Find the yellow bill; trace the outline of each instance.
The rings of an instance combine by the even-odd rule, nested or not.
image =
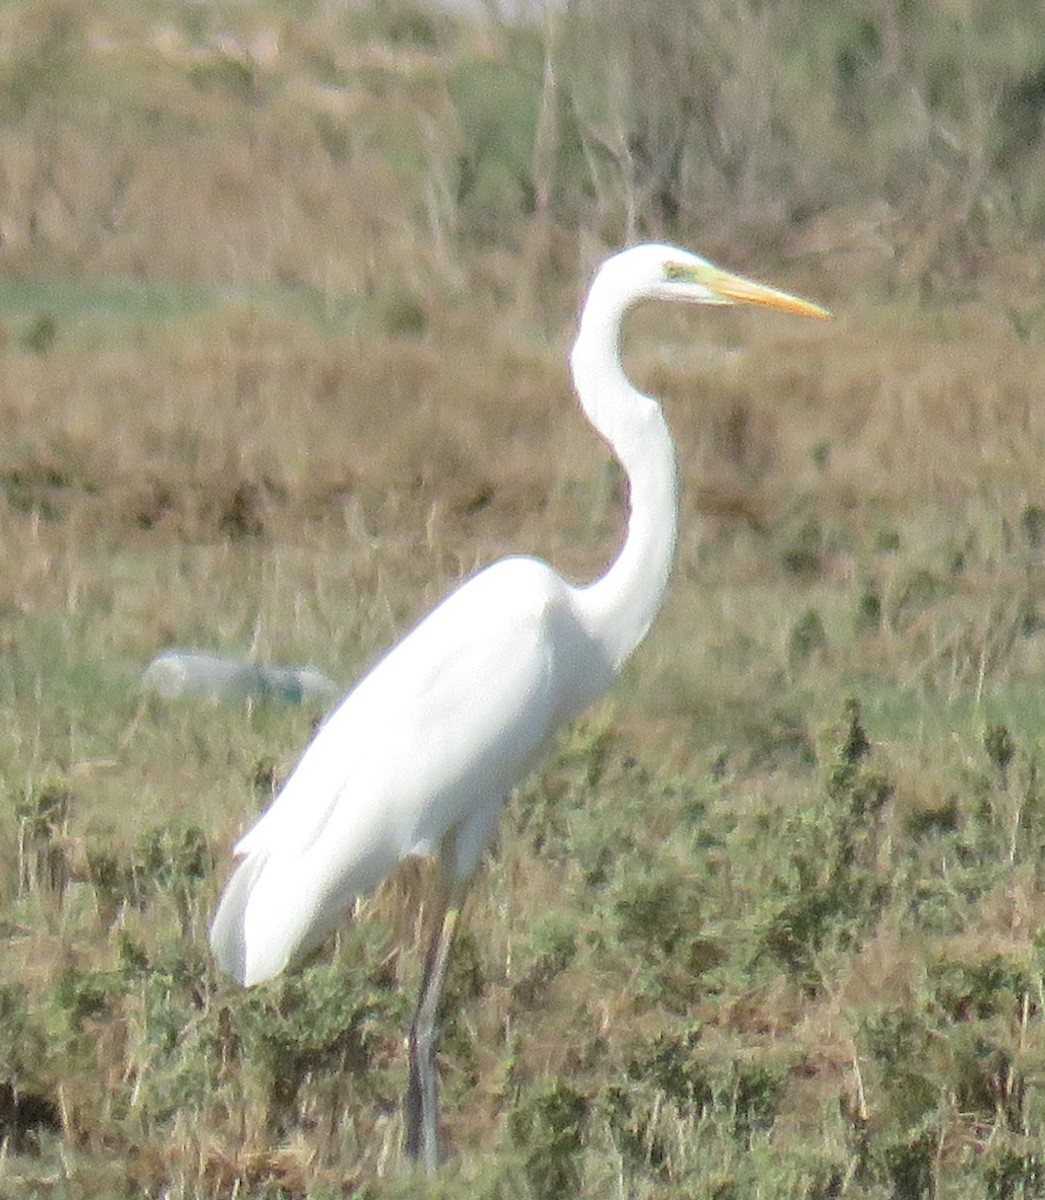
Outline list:
[[[705,281],[707,288],[727,302],[749,304],[770,307],[797,315],[821,319],[829,319],[831,314],[824,308],[811,302],[734,274],[719,269]]]

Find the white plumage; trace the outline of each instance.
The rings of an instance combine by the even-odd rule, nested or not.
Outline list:
[[[313,948],[333,929],[351,900],[375,887],[404,856],[434,853],[447,829],[458,829],[453,869],[459,880],[471,875],[492,833],[502,799],[535,762],[555,727],[585,707],[611,678],[611,665],[599,659],[596,644],[573,618],[570,590],[547,565],[533,559],[511,558],[487,568],[443,601],[363,678],[322,727],[274,803],[235,847],[240,860],[213,923],[212,946],[220,965],[245,985],[267,980]]]

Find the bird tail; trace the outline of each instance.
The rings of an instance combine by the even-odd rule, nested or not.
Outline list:
[[[252,889],[265,864],[265,855],[249,854],[239,862],[227,884],[221,899],[210,930],[210,946],[219,966],[241,984],[246,983],[247,959],[245,924],[246,911]]]

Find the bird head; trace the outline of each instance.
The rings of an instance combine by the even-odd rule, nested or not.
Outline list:
[[[622,251],[605,262],[599,273],[611,277],[622,294],[628,294],[636,300],[646,298],[682,301],[711,305],[730,305],[747,304],[771,307],[798,315],[820,318],[827,318],[830,314],[820,306],[725,270],[693,253],[666,245],[644,244]]]

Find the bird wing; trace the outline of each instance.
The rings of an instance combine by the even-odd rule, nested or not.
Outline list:
[[[571,612],[567,588],[548,566],[531,559],[508,559],[488,568],[450,595],[368,673],[322,726],[274,803],[235,847],[242,860],[224,894],[212,931],[212,944],[221,964],[248,983],[271,976],[324,937],[352,898],[372,888],[403,856],[432,851],[442,837],[485,806],[499,807],[506,793],[526,773],[562,715],[561,669],[574,657],[568,644]]]

